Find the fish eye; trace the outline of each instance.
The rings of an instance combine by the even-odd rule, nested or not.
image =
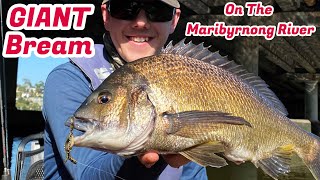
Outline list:
[[[106,93],[101,93],[98,97],[97,99],[99,104],[105,104],[109,102],[111,98],[110,94]]]

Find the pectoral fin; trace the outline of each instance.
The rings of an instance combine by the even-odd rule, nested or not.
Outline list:
[[[278,176],[282,174],[286,174],[290,172],[290,165],[291,157],[293,153],[293,146],[291,145],[287,145],[278,148],[274,151],[272,156],[270,158],[266,158],[261,160],[258,160],[255,164],[256,166],[261,168],[264,172],[270,176],[275,179],[278,179]]]
[[[224,152],[224,145],[219,142],[211,142],[194,147],[193,147],[185,151],[179,153],[188,159],[204,167],[209,166],[218,168],[221,167],[228,165],[225,159],[215,154],[215,153]]]
[[[215,111],[185,111],[187,112],[182,112],[171,114],[167,113],[163,113],[163,118],[167,119],[169,122],[170,126],[167,130],[167,134],[172,134],[177,132],[182,128],[189,128],[187,127],[193,128],[198,127],[204,124],[207,128],[209,124],[219,124],[219,123],[235,125],[243,125],[251,127],[251,124],[247,121],[241,117],[239,117],[233,116],[227,113]]]

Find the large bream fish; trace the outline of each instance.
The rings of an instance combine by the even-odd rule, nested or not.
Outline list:
[[[70,136],[66,144],[66,151],[68,156],[73,145],[89,147],[102,150],[124,156],[131,156],[150,150],[155,150],[161,153],[178,153],[203,166],[221,167],[228,164],[223,157],[236,163],[250,161],[276,180],[279,175],[289,173],[290,156],[294,152],[303,160],[316,179],[320,179],[320,145],[319,138],[303,130],[286,117],[287,112],[282,104],[262,79],[247,72],[239,65],[216,53],[211,52],[201,44],[195,45],[191,43],[186,44],[182,41],[174,46],[170,43],[161,54],[140,59],[131,63],[128,63],[110,75],[85,101],[70,120],[71,126],[86,133],[77,137]]]

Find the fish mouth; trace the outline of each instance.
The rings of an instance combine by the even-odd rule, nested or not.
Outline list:
[[[97,127],[100,127],[100,122],[94,119],[79,117],[74,116],[70,118],[65,122],[65,125],[69,127],[73,126],[73,128],[83,132],[86,132],[93,129]]]
[[[84,134],[74,135],[74,145],[78,145],[86,139],[86,137],[91,136],[94,134],[101,132],[103,129],[100,122],[94,119],[80,117],[72,116],[72,117],[68,119],[65,123],[66,126],[69,126],[71,131],[74,129],[76,129],[82,132]]]

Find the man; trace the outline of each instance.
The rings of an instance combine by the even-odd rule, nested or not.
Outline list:
[[[183,179],[207,179],[206,173],[205,169],[179,155],[168,155],[160,156],[155,152],[148,152],[141,156],[127,159],[113,154],[81,147],[73,147],[71,154],[77,161],[77,165],[70,162],[64,162],[66,155],[64,149],[64,144],[69,133],[70,129],[64,125],[65,121],[70,117],[86,98],[101,82],[105,78],[114,70],[126,63],[134,61],[140,58],[152,55],[159,53],[167,40],[168,36],[173,32],[178,22],[181,12],[179,8],[179,4],[177,0],[140,0],[133,1],[129,0],[105,0],[101,6],[104,25],[107,32],[104,37],[104,45],[95,45],[96,54],[92,59],[76,58],[71,58],[71,62],[61,65],[53,70],[48,76],[45,87],[43,113],[46,120],[45,139],[45,179],[114,179],[118,178],[129,179],[153,179],[171,177]],[[81,134],[81,132],[74,130],[75,135]]]

